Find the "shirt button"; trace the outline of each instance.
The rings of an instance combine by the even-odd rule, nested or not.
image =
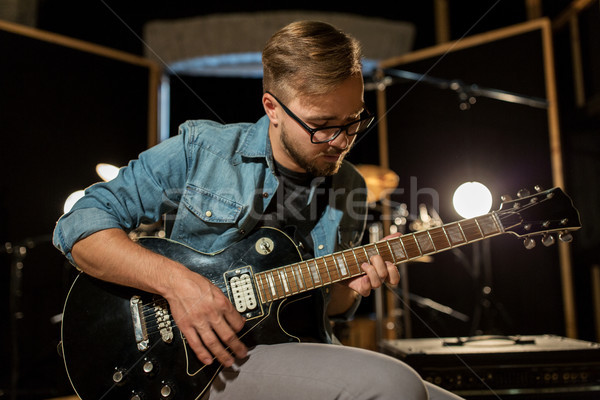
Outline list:
[[[206,217],[210,217],[212,216],[212,212],[209,210],[205,212]]]
[[[243,235],[247,232],[243,229],[240,229],[239,232],[242,236]]]
[[[266,192],[264,192],[263,195],[264,198],[268,198],[269,196],[270,195]]]
[[[319,250],[322,250],[324,247],[324,245],[320,244],[318,247]]]

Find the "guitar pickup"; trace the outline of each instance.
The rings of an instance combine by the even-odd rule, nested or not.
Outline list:
[[[250,266],[240,268],[225,272],[224,276],[227,287],[228,295],[230,300],[235,307],[237,311],[247,319],[262,315],[262,311],[259,305],[257,292],[252,278],[253,274]]]

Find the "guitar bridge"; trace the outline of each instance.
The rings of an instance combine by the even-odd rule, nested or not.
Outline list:
[[[249,265],[245,267],[239,268],[224,273],[224,280],[226,283],[229,299],[235,307],[237,311],[247,319],[250,319],[262,315],[262,310],[260,306],[258,293],[254,284],[252,269]]]
[[[146,351],[149,347],[149,342],[147,333],[146,328],[145,321],[142,316],[143,316],[142,310],[143,304],[140,296],[133,296],[130,300],[130,308],[132,320],[136,342],[138,350],[142,351]]]

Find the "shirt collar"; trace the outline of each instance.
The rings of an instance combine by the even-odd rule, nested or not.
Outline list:
[[[268,133],[270,120],[266,115],[250,127],[244,136],[243,140],[237,152],[241,157],[262,158],[272,157],[272,153]]]

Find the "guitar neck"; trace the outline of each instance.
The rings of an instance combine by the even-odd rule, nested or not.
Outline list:
[[[397,264],[417,259],[426,255],[432,255],[456,247],[468,244],[504,233],[504,228],[497,215],[493,212],[482,216],[451,223],[438,227],[346,250],[255,274],[254,278],[263,304],[311,290],[365,274],[360,267],[362,263],[366,262],[374,255],[381,255],[384,260]]]

